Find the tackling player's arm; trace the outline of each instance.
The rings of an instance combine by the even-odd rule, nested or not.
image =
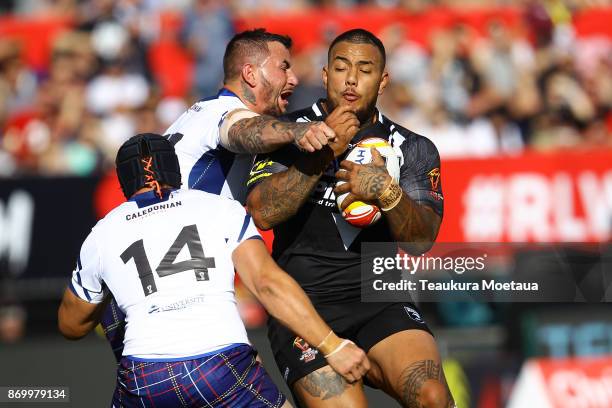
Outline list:
[[[110,297],[106,296],[108,292],[104,285],[100,276],[100,258],[93,230],[85,240],[81,248],[76,267],[73,273],[69,286],[65,291],[58,312],[58,329],[68,339],[77,340],[88,334],[99,322],[103,310]]]
[[[225,148],[235,153],[245,153],[254,154],[271,152],[288,143],[294,143],[300,148],[306,151],[311,152],[322,149],[335,135],[333,130],[323,122],[313,122],[303,123],[285,122],[271,116],[258,114],[246,109],[238,109],[227,114],[220,126],[220,141]]]
[[[325,357],[330,366],[350,382],[358,381],[370,368],[369,362],[364,352],[348,340],[339,339],[317,313],[312,304],[297,282],[281,269],[269,255],[262,241],[258,239],[248,239],[240,244],[233,252],[232,258],[237,272],[244,283],[255,295],[270,314],[276,318],[287,327],[312,345],[316,345],[319,350]]]
[[[371,148],[373,161],[366,165],[343,161],[340,169],[336,174],[337,179],[347,182],[333,189],[336,194],[350,193],[342,203],[342,210],[355,201],[375,202],[383,211],[395,241],[400,242],[403,249],[412,254],[421,254],[430,249],[437,236],[442,218],[442,199],[439,169],[440,163],[436,147],[428,140],[422,137],[415,141],[417,153],[427,157],[418,157],[419,164],[410,163],[403,165],[400,178],[400,184],[395,183],[387,172],[384,160],[376,148]]]
[[[358,119],[348,106],[336,108],[326,119],[326,123],[335,131],[337,138],[329,143],[328,147],[311,154],[298,156],[294,163],[287,168],[271,160],[265,159],[256,163],[249,179],[249,184],[257,181],[256,185],[251,189],[247,198],[247,205],[257,226],[262,229],[267,230],[292,217],[304,203],[331,161],[343,153],[358,129],[359,123]],[[271,173],[266,177],[265,172]]]
[[[96,304],[83,300],[75,295],[68,287],[64,293],[63,298],[58,311],[58,326],[59,330],[65,338],[72,340],[77,340],[85,336],[96,327],[100,320],[101,315],[110,297],[107,296],[103,302]]]

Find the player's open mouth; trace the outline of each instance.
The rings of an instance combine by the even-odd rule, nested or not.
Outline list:
[[[288,98],[292,95],[293,91],[291,90],[287,90],[282,92],[281,92],[280,96],[282,101],[288,101]]]

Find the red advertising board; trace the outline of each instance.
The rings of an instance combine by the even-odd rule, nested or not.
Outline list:
[[[443,221],[438,242],[600,242],[609,240],[612,223],[612,150],[590,150],[586,151],[559,151],[552,153],[540,153],[530,152],[514,157],[443,161],[441,170],[445,204]]]
[[[612,358],[608,357],[597,358],[551,359],[532,360],[525,363],[513,391],[508,407],[513,408],[535,407],[544,408],[608,408],[612,406]]]

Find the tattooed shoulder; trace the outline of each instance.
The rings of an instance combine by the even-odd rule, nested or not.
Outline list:
[[[263,128],[267,125],[269,119],[264,116],[257,116],[249,118],[240,119],[229,128],[228,133],[229,149],[238,153],[258,153],[263,152],[265,145],[262,139]]]

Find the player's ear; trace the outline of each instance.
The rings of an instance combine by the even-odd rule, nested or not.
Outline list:
[[[389,80],[389,76],[387,70],[384,70],[382,74],[381,81],[379,85],[378,94],[378,95],[382,95],[384,91],[384,90],[388,84]]]
[[[328,80],[327,76],[328,72],[327,70],[327,66],[323,66],[322,71],[322,75],[323,85],[326,90],[327,88],[327,80]]]
[[[247,63],[242,66],[241,74],[242,78],[242,80],[252,87],[255,87],[257,84],[257,79],[256,70],[253,64]]]

